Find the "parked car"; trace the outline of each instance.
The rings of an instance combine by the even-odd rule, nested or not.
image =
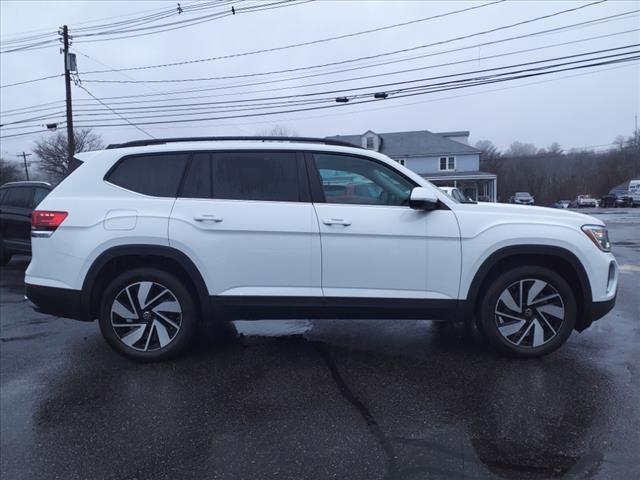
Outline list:
[[[32,213],[33,256],[25,274],[26,296],[40,312],[83,320],[98,320],[103,336],[118,352],[137,360],[159,360],[178,354],[189,344],[202,321],[222,322],[231,319],[337,318],[466,320],[476,319],[485,338],[500,352],[517,357],[536,357],[550,353],[564,343],[574,329],[580,332],[615,306],[618,272],[603,221],[589,216],[543,208],[487,203],[459,203],[418,175],[381,153],[332,140],[255,137],[194,139],[158,139],[129,142],[103,151],[77,153],[78,166]],[[366,204],[328,197],[332,177],[349,175],[364,178],[378,187],[352,193],[360,197],[369,195]]]
[[[459,189],[455,187],[445,186],[440,186],[438,188],[456,200],[463,203],[469,202],[473,202],[473,201],[464,197],[464,195]]]
[[[597,208],[598,204],[595,198],[594,198],[589,195],[578,195],[575,200],[571,203],[571,207],[576,208]]]
[[[0,187],[0,265],[6,265],[15,254],[31,254],[31,216],[33,210],[52,189],[51,185],[45,182],[30,182],[23,181],[6,183]]]
[[[568,200],[560,200],[556,202],[555,202],[549,206],[552,208],[566,209],[570,207],[569,206],[571,202]]]
[[[516,192],[514,196],[511,198],[513,199],[511,203],[513,203],[521,205],[534,205],[535,201],[534,197],[527,192]]]
[[[635,192],[631,192],[629,193],[631,197],[631,207],[636,208],[636,207],[640,207],[640,190],[636,190]]]
[[[627,190],[614,190],[609,193],[602,196],[600,200],[600,207],[605,208],[630,207],[633,203],[633,199]]]

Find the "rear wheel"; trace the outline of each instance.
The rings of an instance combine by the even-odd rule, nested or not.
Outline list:
[[[574,293],[563,277],[548,268],[533,266],[521,266],[505,272],[498,276],[489,287],[481,304],[480,319],[483,333],[489,342],[502,353],[515,357],[530,358],[542,356],[552,352],[558,348],[568,339],[575,325],[576,319],[576,302]]]
[[[149,268],[139,268],[124,273],[113,280],[106,289],[101,302],[99,324],[104,337],[117,351],[132,359],[144,361],[157,361],[173,357],[181,352],[189,345],[197,326],[197,309],[193,299],[180,280],[165,271]]]

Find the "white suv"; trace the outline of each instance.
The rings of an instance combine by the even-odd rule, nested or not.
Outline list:
[[[535,357],[549,353],[565,342],[573,329],[581,331],[614,307],[619,272],[602,222],[586,215],[545,208],[485,203],[460,203],[411,171],[379,153],[334,141],[300,138],[215,138],[132,141],[100,151],[77,154],[77,168],[44,199],[32,216],[33,255],[25,277],[27,298],[42,312],[88,321],[98,319],[103,335],[115,349],[136,360],[158,360],[177,354],[190,342],[200,322],[236,319],[329,318],[475,320],[486,338],[501,352],[520,357]]]

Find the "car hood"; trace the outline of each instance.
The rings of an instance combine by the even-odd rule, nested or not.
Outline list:
[[[570,225],[579,228],[586,224],[593,225],[605,225],[602,221],[592,216],[570,211],[545,207],[531,206],[526,206],[511,204],[482,202],[475,204],[458,204],[455,209],[456,213],[460,213],[459,217],[473,217],[476,221],[482,218],[488,223],[526,223],[530,222],[535,223],[545,223]]]

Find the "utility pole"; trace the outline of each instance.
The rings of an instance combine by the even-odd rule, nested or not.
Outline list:
[[[62,27],[64,63],[65,69],[66,106],[67,139],[68,147],[68,157],[70,164],[75,154],[75,140],[73,130],[72,97],[71,96],[71,77],[70,73],[71,69],[71,58],[69,52],[69,37],[67,24]]]
[[[29,174],[28,169],[27,156],[31,156],[32,154],[24,152],[20,153],[22,154],[17,154],[18,157],[22,157],[23,158],[24,166],[25,170],[26,180],[29,181]]]

